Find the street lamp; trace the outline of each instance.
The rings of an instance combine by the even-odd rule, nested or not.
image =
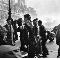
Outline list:
[[[8,18],[10,21],[11,17],[11,9],[10,4],[10,0],[9,1],[9,5],[8,16],[9,14]]]
[[[10,37],[9,35],[11,42],[11,44],[14,45],[13,36],[14,29],[13,28],[13,24],[12,26],[13,19],[11,17],[11,9],[10,4],[10,0],[9,1],[9,5],[8,16],[7,22],[10,28]]]

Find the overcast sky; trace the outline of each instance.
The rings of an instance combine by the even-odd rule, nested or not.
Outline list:
[[[28,6],[30,6],[36,9],[38,16],[38,17],[42,18],[43,17],[49,17],[49,18],[57,20],[59,24],[60,18],[60,0],[26,0],[27,7]]]

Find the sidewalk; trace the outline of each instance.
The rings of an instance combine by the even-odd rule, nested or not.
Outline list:
[[[7,53],[10,51],[12,51],[20,48],[21,46],[21,44],[19,40],[17,40],[15,44],[15,46],[9,45],[1,45],[0,48],[0,55]]]
[[[49,55],[46,57],[51,58],[57,58],[58,53],[58,49],[59,47],[56,43],[56,39],[54,39],[54,41],[49,43],[48,41],[46,44],[46,46],[49,52]]]

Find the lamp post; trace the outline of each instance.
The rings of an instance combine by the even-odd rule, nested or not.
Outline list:
[[[9,5],[8,16],[9,14],[8,18],[10,21],[11,17],[11,9],[10,4],[10,0],[9,1]]]
[[[12,24],[13,20],[11,17],[11,11],[10,0],[9,1],[9,8],[8,13],[8,17],[7,22],[9,26],[10,24],[10,36],[11,44],[14,45],[13,36],[14,31],[13,26]]]

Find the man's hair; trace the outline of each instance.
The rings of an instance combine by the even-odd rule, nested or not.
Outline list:
[[[22,24],[22,18],[19,18],[17,21],[18,25],[21,26]]]
[[[25,14],[24,17],[25,19],[26,17],[29,21],[31,18],[32,17],[28,14]]]
[[[37,22],[40,24],[42,24],[42,21],[40,20]]]
[[[33,20],[33,22],[38,20],[38,18],[37,18]]]

